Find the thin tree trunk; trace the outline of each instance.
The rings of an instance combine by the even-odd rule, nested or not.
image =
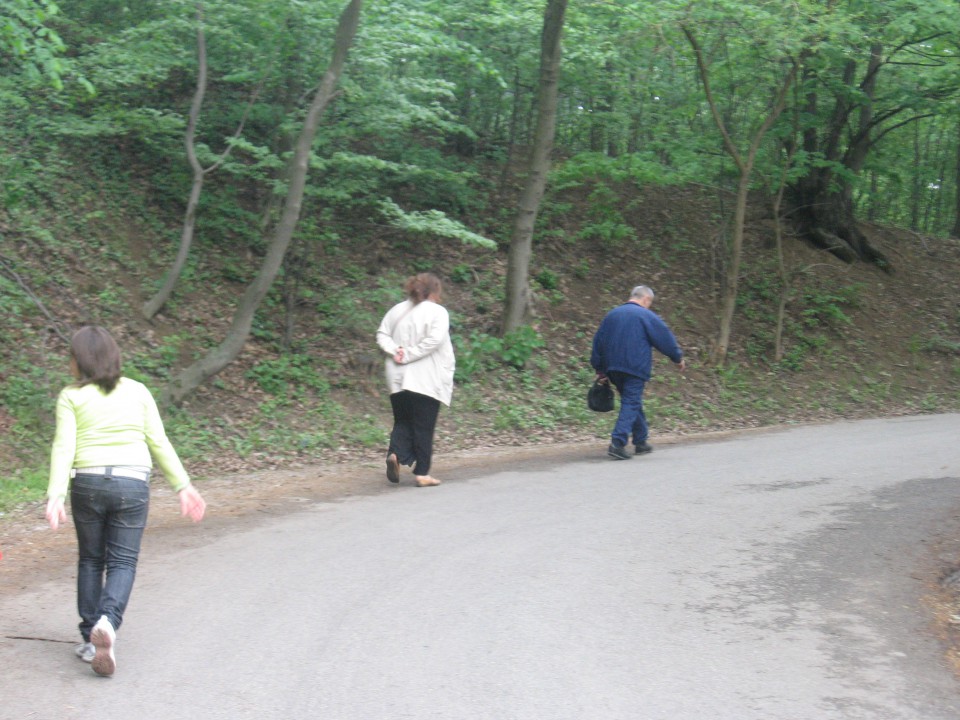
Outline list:
[[[586,103],[587,107],[589,120],[588,145],[590,152],[597,153],[603,152],[605,143],[603,120],[602,116],[605,116],[606,112],[602,101],[590,97]]]
[[[203,3],[198,3],[196,7],[198,74],[197,84],[191,105],[185,137],[186,154],[193,173],[193,180],[184,217],[180,242],[175,260],[166,274],[163,285],[153,297],[143,304],[142,311],[144,317],[149,320],[153,318],[169,300],[185,266],[193,242],[197,209],[206,175],[221,166],[232,150],[232,144],[228,146],[214,164],[204,170],[201,166],[196,155],[195,142],[196,128],[206,89],[208,68],[203,25]],[[262,87],[262,82],[253,93],[235,132],[234,137],[239,137],[243,130],[247,115]]]
[[[514,80],[514,91],[508,130],[507,144],[504,164],[499,183],[499,195],[505,194],[511,173],[515,146],[516,145],[520,110],[521,84],[520,69],[516,66]]]
[[[913,129],[913,150],[914,156],[912,172],[913,177],[912,179],[910,221],[910,229],[914,231],[919,231],[919,221],[920,215],[922,174],[921,167],[921,154],[920,131],[919,123],[915,123]]]
[[[335,36],[332,60],[313,98],[297,141],[291,163],[290,183],[283,211],[260,270],[243,295],[235,312],[232,323],[224,340],[204,357],[178,374],[165,389],[161,396],[162,401],[178,404],[204,382],[218,373],[238,356],[248,338],[255,312],[270,288],[280,269],[299,219],[306,182],[312,145],[318,129],[321,116],[334,96],[334,92],[359,24],[362,0],[351,0],[341,14]]]
[[[284,274],[283,293],[285,313],[284,322],[284,330],[282,340],[282,350],[286,353],[291,349],[296,325],[296,309],[299,293],[301,279],[303,274],[302,270],[304,263],[303,253],[298,248],[295,240],[284,261]]]
[[[724,148],[734,161],[739,171],[739,176],[729,252],[729,258],[721,289],[721,313],[716,346],[713,350],[712,361],[720,366],[725,362],[731,337],[736,305],[745,226],[746,210],[752,173],[757,153],[764,136],[782,112],[785,106],[789,90],[796,76],[796,65],[792,65],[790,71],[784,79],[764,120],[753,135],[746,155],[742,154],[732,139],[712,93],[709,74],[701,48],[692,30],[686,25],[680,27],[686,36],[696,57],[697,66],[706,99],[715,123],[723,139]]]
[[[945,152],[941,152],[940,157],[940,163],[938,175],[940,179],[940,186],[937,191],[933,205],[933,217],[926,226],[926,231],[930,233],[939,233],[943,227],[943,210],[945,190],[945,181],[947,170],[947,156]]]
[[[931,164],[937,164],[936,182],[937,186],[936,194],[931,196],[930,187],[924,187],[928,199],[922,203],[922,217],[919,225],[923,233],[937,232],[939,211],[938,206],[944,179],[944,165],[941,152],[942,134],[938,128],[931,123],[926,137],[924,154],[925,160]]]
[[[877,201],[879,188],[878,181],[878,173],[875,171],[870,171],[870,177],[869,192],[870,194],[867,209],[867,219],[872,222],[877,219]]]
[[[798,144],[794,141],[799,123],[798,114],[798,108],[794,111],[794,138],[791,138],[782,167],[772,207],[773,212],[778,275],[781,285],[777,308],[774,335],[774,362],[780,362],[784,357],[783,334],[787,305],[789,301],[792,288],[792,276],[787,267],[783,247],[783,223],[781,215],[781,209],[787,186],[787,177],[792,165]]]
[[[555,132],[560,65],[562,53],[561,41],[567,0],[548,0],[545,11],[541,45],[540,81],[538,91],[536,129],[528,169],[514,222],[508,255],[505,307],[500,331],[505,334],[529,322],[532,312],[529,282],[529,268],[532,251],[532,237],[538,210],[545,190]]]
[[[953,237],[960,238],[960,121],[958,121],[957,128],[957,146],[956,155],[955,178],[955,219],[953,228],[951,234]]]
[[[606,116],[606,152],[609,157],[614,158],[620,155],[620,147],[619,143],[622,138],[621,128],[618,122],[616,127],[614,127],[615,110],[618,109],[616,95],[613,88],[616,83],[616,69],[609,59],[604,68],[609,76],[608,81],[609,87],[604,100]]]
[[[169,299],[186,263],[194,236],[196,213],[204,182],[205,173],[198,160],[195,147],[195,132],[207,85],[207,62],[204,32],[202,22],[202,9],[198,5],[197,14],[197,44],[198,76],[195,90],[191,105],[185,137],[187,158],[193,173],[193,179],[183,223],[178,251],[174,261],[167,273],[163,284],[156,294],[143,305],[142,312],[146,319],[151,319],[156,315]]]

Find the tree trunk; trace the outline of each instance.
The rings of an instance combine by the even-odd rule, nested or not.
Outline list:
[[[931,193],[932,188],[925,186],[927,200],[923,202],[922,216],[920,220],[920,226],[923,233],[936,233],[939,228],[939,207],[945,175],[945,163],[942,148],[943,135],[932,123],[926,135],[924,154],[925,161],[931,165],[936,165],[937,171],[935,175],[937,187],[935,193]]]
[[[913,129],[913,153],[914,155],[912,173],[910,207],[910,229],[916,232],[920,230],[921,198],[922,194],[923,174],[921,166],[922,158],[920,138],[920,130],[919,123],[915,123]]]
[[[498,186],[500,195],[505,195],[512,170],[514,152],[517,140],[520,110],[521,86],[520,68],[516,67],[514,77],[514,88],[513,99],[508,127],[508,134],[504,164]]]
[[[796,77],[796,65],[792,64],[789,71],[782,81],[764,119],[751,138],[749,147],[745,155],[738,148],[729,133],[727,123],[722,116],[712,91],[709,70],[699,43],[691,28],[683,24],[681,28],[695,54],[698,72],[712,117],[722,137],[724,148],[738,167],[739,175],[728,261],[721,290],[721,314],[716,346],[713,350],[711,361],[721,366],[726,360],[735,312],[745,227],[746,211],[752,174],[758,150],[764,137],[785,108],[788,92]]]
[[[793,202],[798,228],[817,247],[827,250],[848,263],[861,260],[875,264],[888,272],[891,266],[885,255],[874,247],[860,229],[855,217],[852,190],[849,182],[826,165],[814,168],[792,188]],[[842,81],[851,91],[838,93],[822,142],[815,128],[808,128],[804,134],[804,149],[809,153],[820,153],[828,163],[841,163],[855,174],[861,171],[872,145],[870,133],[873,122],[872,99],[875,93],[878,73],[882,62],[881,47],[875,43],[872,47],[864,79],[860,84],[861,93],[854,92],[856,64],[852,59],[844,66]],[[857,127],[849,128],[849,119],[855,109],[849,98],[861,94],[865,99],[860,102]],[[811,92],[807,97],[806,111],[815,116],[818,96]],[[853,135],[844,151],[843,141],[848,132]]]
[[[303,269],[306,259],[295,240],[283,263],[283,271],[284,329],[281,346],[284,353],[289,352],[292,346],[296,328],[296,310],[299,298],[300,285],[303,274]],[[302,241],[298,244],[302,248]]]
[[[730,342],[738,292],[739,273],[742,259],[742,252],[747,204],[752,166],[752,162],[750,168],[741,168],[735,204],[734,217],[728,262],[722,286],[720,323],[716,346],[714,350],[712,360],[718,365],[722,365],[725,361]]]
[[[500,333],[505,334],[529,322],[532,312],[529,282],[529,268],[532,251],[532,237],[538,210],[545,190],[555,132],[560,63],[562,54],[561,41],[567,0],[548,0],[545,11],[541,45],[540,81],[538,91],[536,128],[528,169],[513,226],[508,257],[505,306]]]
[[[608,76],[608,89],[604,99],[605,110],[606,142],[606,152],[609,157],[614,158],[618,157],[620,153],[621,127],[614,123],[614,113],[618,109],[617,96],[613,89],[616,84],[616,70],[612,61],[608,60],[605,66],[605,70]]]
[[[828,251],[849,264],[859,260],[872,263],[888,272],[892,269],[886,256],[872,245],[859,227],[854,214],[851,185],[836,177],[826,168],[816,168],[794,188],[793,197],[799,231],[817,247]]]
[[[178,404],[204,382],[218,373],[239,355],[248,337],[255,312],[270,288],[281,266],[300,215],[312,146],[322,115],[332,98],[359,23],[362,0],[351,0],[341,14],[335,36],[332,60],[313,98],[297,141],[291,163],[290,182],[284,208],[260,270],[241,298],[226,337],[220,344],[197,362],[180,372],[162,392],[161,401]]]
[[[194,234],[197,209],[206,175],[215,170],[224,162],[232,150],[232,145],[228,146],[213,165],[205,169],[201,167],[196,155],[195,144],[195,134],[200,112],[205,95],[208,69],[203,22],[203,3],[197,3],[196,16],[198,26],[197,35],[198,79],[191,105],[185,137],[185,145],[188,161],[193,172],[193,181],[186,208],[179,247],[174,262],[165,277],[163,285],[154,296],[143,305],[142,312],[146,319],[151,320],[168,301],[181,275],[191,248]],[[249,110],[253,106],[262,86],[262,81],[253,93],[237,127],[234,137],[239,137],[242,133]]]
[[[957,128],[957,147],[956,156],[955,179],[955,222],[951,234],[953,237],[960,238],[960,121],[958,121]]]
[[[785,144],[785,154],[776,191],[773,200],[772,207],[778,275],[780,282],[780,295],[778,299],[774,333],[773,352],[774,362],[780,362],[784,356],[783,334],[787,307],[792,291],[792,275],[787,266],[784,252],[782,207],[787,188],[787,177],[792,167],[798,144],[795,140],[799,124],[799,108],[795,108],[793,120],[793,135]]]
[[[207,85],[207,64],[205,38],[202,22],[202,11],[198,6],[197,15],[198,24],[197,40],[198,77],[194,95],[192,100],[185,137],[186,154],[193,174],[193,179],[183,223],[178,251],[174,261],[167,273],[162,286],[155,295],[143,305],[142,312],[146,319],[152,319],[168,301],[186,263],[194,236],[196,213],[205,177],[205,173],[197,158],[195,148],[195,132]]]

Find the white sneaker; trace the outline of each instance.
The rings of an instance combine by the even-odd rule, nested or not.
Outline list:
[[[92,670],[102,676],[110,676],[115,672],[116,666],[114,651],[116,636],[114,628],[106,616],[102,616],[91,632],[91,642],[95,648],[95,654],[92,660]]]
[[[85,642],[76,646],[75,653],[79,659],[87,663],[91,663],[95,655],[96,650],[93,644],[89,642]]]

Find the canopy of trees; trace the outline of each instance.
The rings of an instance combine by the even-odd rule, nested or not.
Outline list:
[[[399,0],[366,2],[347,49],[340,46],[346,0],[149,0],[7,0],[0,23],[0,212],[14,218],[37,203],[55,202],[57,177],[69,177],[80,162],[148,190],[154,202],[187,210],[183,233],[203,236],[203,253],[223,244],[248,246],[253,257],[263,257],[281,225],[292,233],[280,256],[283,276],[295,277],[298,245],[348,242],[350,237],[373,227],[402,243],[426,236],[508,250],[513,227],[491,208],[517,209],[531,149],[547,147],[553,162],[546,189],[607,179],[637,183],[699,183],[731,193],[724,281],[717,286],[720,360],[728,339],[736,294],[743,206],[732,198],[785,188],[782,216],[797,236],[845,259],[896,270],[861,229],[862,220],[898,224],[927,234],[958,234],[960,223],[960,15],[954,0],[801,0],[785,3],[732,0],[574,3],[561,14],[563,50],[554,52],[552,144],[542,144],[543,31],[561,3],[544,0]],[[174,275],[156,278],[156,289],[172,295],[188,248],[171,238],[170,246],[154,248]],[[321,119],[310,111],[333,59],[340,63]],[[303,179],[295,170],[298,144],[314,121]],[[295,218],[284,212],[291,188],[304,180]],[[157,299],[147,313],[156,315],[164,299]]]

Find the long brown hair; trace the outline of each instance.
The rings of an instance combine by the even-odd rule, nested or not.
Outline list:
[[[416,305],[433,295],[439,298],[442,291],[442,284],[439,278],[435,274],[428,272],[422,272],[408,279],[404,286],[404,290],[408,295],[409,299]]]
[[[107,330],[98,326],[84,326],[75,332],[71,340],[71,356],[75,363],[79,376],[77,385],[95,384],[106,393],[110,393],[116,386],[121,376],[121,361],[120,350],[115,340]]]

